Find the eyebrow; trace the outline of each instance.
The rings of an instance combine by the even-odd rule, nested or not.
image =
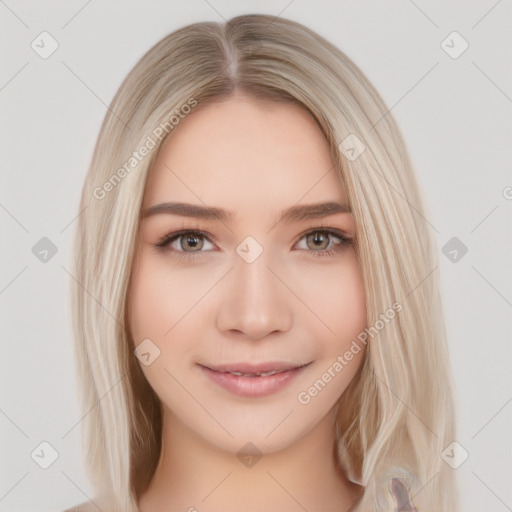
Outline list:
[[[233,212],[218,207],[204,206],[179,202],[165,202],[148,208],[143,212],[142,219],[159,214],[169,214],[200,219],[229,220],[234,216]],[[300,221],[308,219],[312,219],[321,218],[339,213],[350,213],[350,209],[348,205],[335,202],[324,202],[304,205],[296,205],[284,210],[280,212],[280,219],[286,222]]]

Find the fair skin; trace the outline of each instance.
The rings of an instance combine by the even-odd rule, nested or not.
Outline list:
[[[161,353],[150,365],[140,367],[162,403],[163,418],[162,453],[151,484],[139,501],[140,512],[175,511],[222,512],[291,511],[348,511],[360,494],[360,487],[349,482],[336,463],[333,407],[353,378],[364,357],[364,348],[333,374],[332,365],[366,326],[366,306],[361,272],[354,243],[344,243],[342,238],[355,239],[354,219],[349,211],[328,212],[311,219],[281,218],[279,212],[291,207],[330,202],[347,205],[347,197],[336,173],[326,140],[310,115],[297,105],[260,102],[237,93],[225,100],[199,106],[175,128],[161,148],[150,171],[143,201],[143,212],[161,203],[176,202],[221,208],[232,212],[232,218],[192,218],[161,211],[143,217],[139,229],[128,300],[129,324],[135,347],[147,338]],[[206,235],[186,234],[161,248],[154,247],[163,237],[181,230],[202,230]],[[247,365],[279,366],[276,376],[263,376]],[[321,378],[325,385],[305,402],[303,394]],[[218,379],[244,365],[244,375],[228,374],[226,388]],[[258,459],[243,446],[250,442],[262,456]],[[258,394],[266,378],[270,392]],[[281,375],[285,378],[283,385],[274,385]]]

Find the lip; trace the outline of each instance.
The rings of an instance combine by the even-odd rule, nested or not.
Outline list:
[[[225,364],[212,366],[198,365],[203,373],[213,382],[228,391],[236,395],[243,397],[261,397],[270,395],[276,393],[285,387],[300,373],[311,363],[301,365],[279,362],[267,362],[258,364],[242,363]]]

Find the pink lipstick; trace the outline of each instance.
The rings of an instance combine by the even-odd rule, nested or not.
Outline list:
[[[267,362],[262,364],[239,363],[216,365],[199,365],[200,368],[207,377],[215,383],[230,392],[239,396],[246,397],[261,397],[270,395],[279,391],[292,381],[294,377],[300,373],[309,364],[301,365],[278,362]]]

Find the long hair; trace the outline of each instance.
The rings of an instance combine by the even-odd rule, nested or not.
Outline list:
[[[88,474],[99,494],[109,496],[111,510],[136,512],[138,496],[146,489],[157,466],[161,445],[162,418],[159,400],[148,383],[133,352],[126,309],[137,229],[147,174],[163,140],[198,106],[227,97],[235,91],[273,102],[295,102],[311,114],[327,140],[355,221],[357,253],[361,267],[367,304],[367,326],[375,326],[394,303],[400,310],[384,329],[369,328],[365,358],[356,375],[337,403],[337,457],[348,477],[365,489],[356,510],[393,510],[387,490],[393,476],[406,479],[419,511],[455,511],[458,502],[453,471],[441,458],[442,451],[454,440],[455,418],[449,360],[437,272],[437,251],[426,217],[425,205],[400,131],[382,98],[357,66],[335,46],[305,26],[289,20],[263,15],[242,15],[223,23],[194,23],[169,34],[146,53],[126,77],[106,112],[82,192],[74,249],[72,289],[73,328],[76,341],[76,368],[84,417],[82,435]]]

